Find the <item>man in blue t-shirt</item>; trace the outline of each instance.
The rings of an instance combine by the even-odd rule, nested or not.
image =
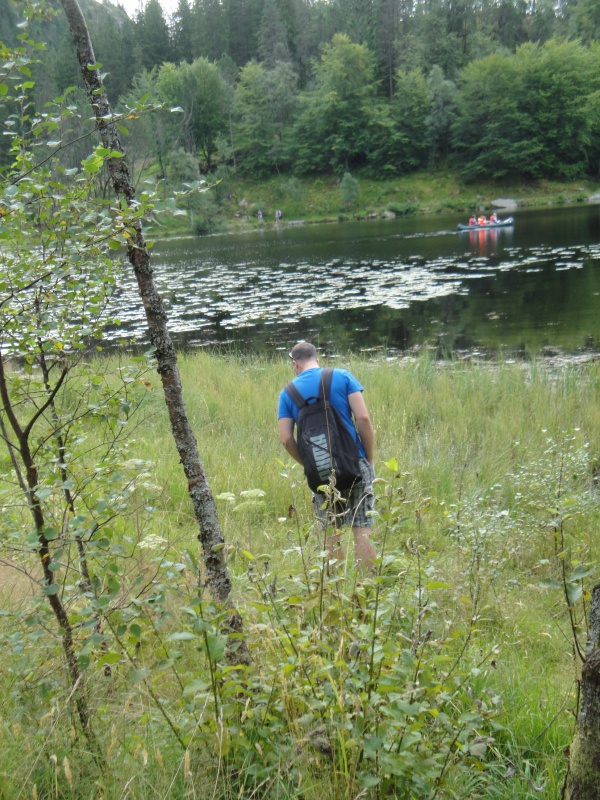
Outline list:
[[[328,548],[334,557],[341,560],[344,556],[340,540],[339,525],[350,524],[353,531],[356,561],[366,570],[372,567],[376,554],[370,539],[374,495],[372,485],[374,477],[374,431],[362,393],[363,387],[350,372],[336,368],[333,373],[330,401],[342,417],[344,423],[359,446],[361,475],[362,479],[354,484],[351,490],[341,493],[345,501],[342,507],[337,503],[333,510],[326,508],[326,497],[321,493],[313,494],[313,503],[317,517],[327,524],[333,524],[335,532],[328,543]],[[296,377],[293,381],[294,385],[305,399],[318,396],[321,371],[315,347],[307,342],[300,342],[294,346],[290,354]],[[278,400],[279,439],[287,451],[296,461],[301,462],[294,432],[299,410],[283,389]]]

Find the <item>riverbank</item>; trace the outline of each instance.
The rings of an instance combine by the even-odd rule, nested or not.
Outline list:
[[[189,216],[161,220],[160,235],[179,235],[187,233],[231,232],[274,227],[276,210],[282,211],[282,225],[313,224],[364,219],[375,219],[457,212],[468,216],[474,209],[488,214],[497,198],[513,199],[520,208],[587,202],[600,191],[599,183],[592,180],[516,182],[465,184],[457,173],[450,170],[439,170],[434,173],[426,171],[387,180],[376,180],[356,174],[350,187],[334,176],[305,178],[283,175],[258,181],[240,177],[230,172],[222,172],[220,181],[211,187],[196,210]]]

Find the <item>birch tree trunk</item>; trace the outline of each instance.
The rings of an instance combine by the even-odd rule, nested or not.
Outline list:
[[[566,797],[570,800],[600,800],[600,583],[593,588],[590,611],[589,631],[581,679],[581,703],[575,736],[570,749],[570,772],[568,780]]]
[[[135,274],[146,314],[150,339],[154,348],[175,443],[187,478],[189,493],[200,532],[198,537],[201,543],[208,586],[214,599],[221,603],[227,603],[231,588],[225,557],[224,541],[213,496],[205,474],[194,435],[186,411],[175,350],[167,326],[167,317],[163,301],[156,288],[149,254],[140,220],[133,223],[135,234],[127,245],[128,257]],[[99,70],[93,67],[96,61],[88,29],[77,0],[60,0],[72,34],[86,91],[93,110],[103,146],[111,151],[124,152]],[[126,157],[107,159],[107,165],[115,193],[125,196],[128,206],[135,202],[135,191]],[[243,641],[233,659],[237,663],[249,663],[249,653]],[[240,617],[233,607],[228,628],[239,633],[242,626]]]

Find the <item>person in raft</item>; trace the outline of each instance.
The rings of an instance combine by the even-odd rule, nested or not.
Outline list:
[[[491,214],[489,222],[493,224],[500,222],[497,216],[495,211]]]
[[[474,213],[470,218],[468,224],[471,226],[475,226],[477,223],[477,219]]]
[[[486,217],[483,215],[481,216],[479,216],[477,222],[478,225],[484,225],[488,224]]]

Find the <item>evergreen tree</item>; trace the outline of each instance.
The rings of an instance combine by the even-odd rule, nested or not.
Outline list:
[[[183,61],[191,62],[194,58],[194,51],[192,38],[193,34],[193,16],[189,5],[188,0],[179,0],[178,5],[173,17],[171,29],[172,41],[172,52],[173,58],[176,63]]]
[[[278,0],[266,0],[263,10],[260,29],[258,33],[259,45],[258,50],[261,59],[268,69],[272,69],[279,61],[291,61],[291,56],[287,31],[280,16],[278,8]]]
[[[430,94],[426,79],[421,70],[413,70],[409,72],[399,71],[396,75],[396,90],[392,101],[391,108],[397,131],[404,138],[404,145],[401,151],[396,157],[396,162],[399,172],[408,172],[426,165],[428,152],[428,121],[432,110]]]
[[[143,68],[149,70],[170,60],[171,54],[169,31],[159,0],[149,0],[138,16],[136,28],[136,38],[141,52]]]
[[[433,168],[439,153],[444,154],[448,149],[451,123],[456,87],[452,81],[446,80],[440,67],[435,65],[430,72],[427,81],[431,111],[426,119],[429,147],[429,167]]]
[[[228,34],[228,53],[239,67],[258,57],[258,35],[262,14],[263,0],[224,0],[224,5]]]
[[[218,0],[195,0],[192,9],[192,28],[193,32],[192,43],[194,57],[202,56],[211,61],[215,61],[221,58],[224,54],[229,55],[229,39],[224,5]]]
[[[240,71],[240,79],[235,91],[233,106],[236,161],[240,170],[257,175],[281,169],[287,153],[285,138],[295,114],[297,106],[297,76],[289,62],[279,62],[273,70],[267,70],[262,63],[250,62]]]
[[[586,44],[596,41],[600,41],[600,3],[596,0],[578,0],[577,4],[573,10],[570,27],[572,28],[576,37]]]

